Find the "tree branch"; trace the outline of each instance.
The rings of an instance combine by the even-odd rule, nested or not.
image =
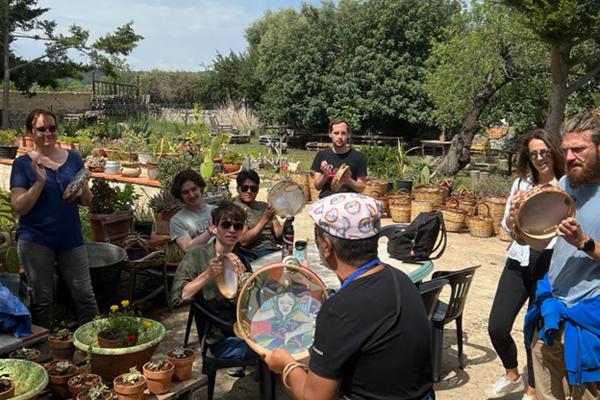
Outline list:
[[[72,48],[81,52],[87,55],[89,55],[85,48],[80,48],[67,46],[63,46],[63,47],[55,49],[54,51],[50,53],[46,53],[38,57],[21,64],[18,65],[9,69],[11,73],[12,72],[19,69],[38,61],[51,56],[54,53],[58,52]]]
[[[596,76],[600,74],[600,64],[593,68],[570,85],[566,89],[566,95],[568,96],[574,92],[578,90],[585,84]]]
[[[583,57],[577,60],[573,60],[573,62],[569,63],[568,64],[569,69],[576,66],[580,65],[589,61],[596,60],[600,59],[600,51],[597,52],[592,54],[585,57]]]

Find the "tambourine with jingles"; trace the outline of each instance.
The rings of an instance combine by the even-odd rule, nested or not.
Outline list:
[[[575,215],[575,203],[572,197],[561,188],[551,184],[536,186],[524,193],[512,207],[508,225],[511,231],[512,238],[520,244],[528,245],[537,250],[542,250],[556,235],[556,227],[562,220]]]
[[[306,267],[282,264],[272,264],[261,268],[252,274],[244,283],[238,295],[236,317],[237,321],[234,327],[235,334],[246,341],[250,348],[261,355],[266,355],[276,348],[282,348],[289,352],[294,359],[299,360],[308,356],[308,349],[313,344],[316,316],[327,296],[326,287],[319,277]]]
[[[305,200],[304,189],[297,183],[288,179],[284,179],[271,187],[268,192],[267,201],[275,210],[277,214],[282,217],[294,216],[302,210],[305,204]]]
[[[246,271],[244,264],[234,253],[227,253],[219,256],[223,265],[223,272],[215,277],[216,283],[219,290],[224,297],[231,300],[237,296],[240,285],[240,281],[244,278]]]
[[[82,168],[71,180],[66,188],[63,193],[63,199],[66,199],[70,197],[75,194],[75,195],[79,196],[83,189],[83,185],[87,184],[87,182],[91,175],[91,173],[87,168]]]

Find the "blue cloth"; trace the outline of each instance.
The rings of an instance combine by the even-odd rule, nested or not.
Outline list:
[[[0,330],[3,332],[9,332],[13,330],[16,337],[28,336],[32,334],[32,325],[30,313],[20,300],[11,293],[10,290],[0,283]]]
[[[221,341],[211,347],[211,351],[216,358],[227,359],[244,359],[246,356],[248,351],[248,347],[245,341],[237,337],[228,337]]]
[[[533,333],[538,321],[543,322],[538,327],[538,336],[546,345],[552,345],[555,335],[560,331],[560,324],[564,322],[564,355],[568,381],[572,384],[600,381],[600,296],[583,299],[570,308],[558,298],[553,297],[547,274],[542,280],[538,281],[536,296],[536,302],[529,310],[525,318],[525,333],[526,339],[531,341]]]
[[[69,150],[67,161],[56,171],[46,168],[47,178],[44,188],[38,200],[30,212],[25,215],[20,216],[17,238],[57,249],[68,249],[83,246],[83,239],[77,201],[69,203],[62,198],[64,190],[72,179],[83,166],[83,161],[78,153]],[[29,155],[24,155],[14,160],[11,174],[10,185],[11,189],[16,188],[28,189],[35,183],[36,178],[31,167],[32,160]]]
[[[558,237],[554,249],[553,255],[550,263],[548,276],[553,296],[559,299],[569,307],[574,305],[584,298],[600,296],[600,262],[593,259],[583,251],[579,251],[576,247],[566,242],[562,237]],[[576,211],[575,216],[585,234],[596,240],[600,240],[600,221],[598,215],[600,208],[600,184],[582,184],[576,187],[571,187],[565,177],[559,180],[559,185],[575,199]]]

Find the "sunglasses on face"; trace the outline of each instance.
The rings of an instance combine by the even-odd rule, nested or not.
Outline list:
[[[35,127],[35,130],[40,133],[44,133],[47,131],[54,133],[57,131],[57,127],[55,126],[51,126],[47,127]]]
[[[244,185],[240,186],[240,192],[246,192],[250,191],[253,193],[257,193],[259,189],[259,187],[254,185]]]
[[[545,149],[543,150],[538,151],[540,152],[535,151],[531,151],[528,155],[529,157],[532,161],[537,159],[538,157],[545,158],[543,159],[551,157],[552,153],[550,149]]]
[[[234,230],[236,231],[240,231],[243,229],[244,225],[243,223],[239,222],[226,221],[222,221],[219,225],[220,228],[225,230],[229,230],[233,225]]]

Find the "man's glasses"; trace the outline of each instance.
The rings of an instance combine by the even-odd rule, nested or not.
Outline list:
[[[255,185],[241,185],[240,188],[241,192],[246,192],[250,191],[253,193],[257,193],[259,189],[259,187]]]
[[[531,151],[528,155],[531,160],[533,161],[540,157],[545,159],[551,157],[552,153],[553,152],[549,149],[546,149],[542,150],[538,151],[540,152],[535,151]]]
[[[57,131],[57,127],[55,126],[51,126],[47,127],[35,127],[35,130],[40,133],[44,133],[47,131],[54,133]]]
[[[566,147],[568,148],[561,147],[560,150],[562,154],[566,156],[570,150],[575,156],[579,155],[589,148],[593,146],[594,145],[587,145],[589,146],[579,147]]]
[[[234,230],[236,231],[240,231],[243,229],[244,225],[243,223],[239,222],[226,221],[222,221],[219,225],[220,228],[226,230],[230,229],[233,225]]]

